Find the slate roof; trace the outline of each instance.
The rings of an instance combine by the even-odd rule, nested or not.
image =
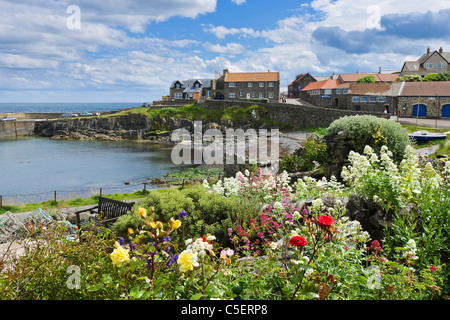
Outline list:
[[[183,89],[185,89],[192,88],[195,82],[197,81],[201,83],[202,88],[211,88],[212,86],[212,79],[188,79],[190,80],[186,80],[180,81],[182,80],[177,80],[173,81],[170,87],[171,89],[175,88],[175,86],[176,82],[180,82]]]

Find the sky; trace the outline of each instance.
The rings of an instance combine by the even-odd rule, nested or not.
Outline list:
[[[416,60],[430,47],[433,51],[443,47],[444,51],[450,51],[450,0],[425,1],[421,0],[241,0],[7,0],[0,0],[0,102],[151,102],[169,94],[169,87],[172,81],[196,78],[213,78],[216,71],[222,72],[226,67],[231,72],[258,72],[275,71],[280,72],[282,92],[297,74],[310,73],[317,76],[328,76],[334,73],[376,72],[380,69],[400,71],[404,61]]]

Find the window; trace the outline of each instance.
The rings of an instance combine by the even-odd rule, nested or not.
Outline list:
[[[378,102],[385,102],[386,100],[387,99],[383,96],[381,96],[378,98]]]
[[[426,64],[426,68],[432,68],[435,66],[432,64]]]
[[[207,97],[211,97],[211,92],[209,89],[206,93]]]
[[[253,87],[253,83],[251,82],[249,82],[248,85],[248,87]]]
[[[336,89],[336,94],[342,94],[342,89]]]
[[[359,97],[358,96],[354,96],[353,98],[352,96],[352,102],[359,102]]]
[[[441,69],[445,68],[445,65],[443,64],[439,64],[438,63],[437,68]]]
[[[369,99],[365,96],[362,96],[360,101],[363,102],[367,102],[368,100]]]
[[[244,95],[244,90],[240,90],[239,95],[241,97],[245,96]]]
[[[259,98],[264,98],[265,96],[265,94],[263,93],[259,93]]]
[[[182,99],[182,93],[175,93],[175,99]]]
[[[273,99],[274,97],[274,93],[270,92],[269,94],[268,92],[268,97],[269,99]]]
[[[348,94],[348,90],[350,89],[343,89],[343,94]]]
[[[325,89],[324,92],[324,94],[328,95],[332,94],[332,90],[330,89]]]
[[[269,87],[274,87],[274,83],[273,82],[269,82]]]
[[[255,98],[255,93],[251,93],[251,98]]]
[[[370,96],[369,98],[369,102],[376,102],[377,101],[377,97],[373,96]]]
[[[264,87],[265,86],[264,82],[260,82],[259,85],[259,87]]]
[[[230,82],[229,85],[230,88],[233,88],[237,85],[233,82]]]
[[[236,98],[236,93],[229,93],[229,98],[232,99]]]
[[[180,83],[176,83],[175,88],[180,89],[181,88],[181,84]]]

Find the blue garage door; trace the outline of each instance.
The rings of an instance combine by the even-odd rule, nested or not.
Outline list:
[[[427,109],[426,105],[422,104],[417,104],[413,106],[413,117],[426,117],[427,115]]]
[[[442,117],[450,117],[450,104],[446,104],[448,105],[443,105],[442,110]]]

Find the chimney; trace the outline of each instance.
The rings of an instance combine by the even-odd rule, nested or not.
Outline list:
[[[382,69],[383,68],[379,67],[379,74],[381,74],[381,71]]]
[[[443,48],[441,47],[440,46],[439,53],[443,53]]]
[[[427,53],[430,53],[430,48],[428,47],[427,49]]]

